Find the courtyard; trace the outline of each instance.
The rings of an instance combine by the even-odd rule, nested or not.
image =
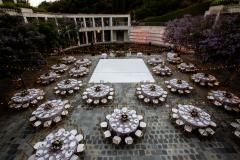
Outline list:
[[[156,84],[160,85],[163,89],[168,91],[168,96],[165,103],[157,104],[147,104],[139,100],[136,96],[135,92],[137,83],[131,83],[125,80],[109,84],[115,88],[115,97],[112,103],[97,105],[89,105],[84,102],[82,98],[82,94],[86,88],[92,86],[92,82],[100,81],[103,77],[95,78],[97,80],[90,81],[95,72],[99,71],[98,64],[102,61],[107,61],[100,58],[100,55],[86,55],[82,56],[78,54],[71,55],[77,59],[86,58],[91,60],[92,64],[89,68],[89,74],[82,78],[78,78],[83,85],[78,92],[62,98],[68,100],[73,107],[69,112],[69,115],[59,123],[48,128],[35,129],[28,120],[35,107],[31,107],[23,111],[15,111],[5,108],[0,111],[0,124],[1,128],[0,135],[1,139],[0,148],[0,159],[9,160],[13,160],[28,158],[33,154],[34,150],[32,146],[39,141],[44,139],[49,133],[60,128],[64,128],[68,130],[79,128],[83,131],[84,135],[85,151],[78,157],[81,159],[98,160],[127,159],[148,159],[154,160],[165,159],[180,160],[195,159],[199,160],[212,159],[237,159],[240,155],[239,140],[235,139],[230,123],[239,117],[236,113],[226,112],[224,109],[216,107],[207,100],[207,94],[211,89],[197,85],[191,81],[189,73],[183,73],[178,70],[176,65],[167,63],[167,52],[151,53],[151,55],[144,54],[142,59],[147,66],[147,69],[151,72],[150,77],[153,76]],[[132,145],[114,145],[109,141],[104,139],[99,123],[104,120],[104,116],[117,108],[123,107],[127,107],[141,113],[144,113],[144,120],[147,124],[144,135],[141,139],[137,139]],[[181,129],[174,127],[169,117],[172,108],[179,104],[190,104],[198,107],[210,114],[217,125],[216,134],[209,139],[201,139],[196,133],[189,136],[184,135]],[[70,78],[68,72],[61,75],[60,79],[46,86],[36,85],[36,80],[40,75],[47,72],[47,69],[43,69],[37,72],[27,71],[23,74],[23,80],[28,88],[40,88],[46,93],[44,101],[56,99],[61,97],[54,94],[54,88],[59,81]],[[173,78],[178,78],[186,81],[195,88],[191,94],[187,95],[182,95],[174,94],[167,90],[165,81]],[[167,77],[159,77],[152,73],[152,66],[148,65],[148,60],[154,57],[161,57],[172,70],[172,75]],[[192,62],[196,65],[201,68],[201,64],[196,64],[197,61],[192,57],[188,55],[182,55],[181,58],[187,62]],[[48,59],[49,67],[59,61],[60,57],[56,56]],[[236,89],[219,85],[216,89],[223,89],[238,94]],[[208,69],[207,73],[215,75],[221,83],[225,78]],[[121,59],[131,60],[137,58],[136,52],[131,55],[122,57]],[[123,71],[134,70],[131,66],[124,66]],[[105,69],[103,65],[101,71],[106,70],[111,70],[110,65]],[[110,61],[118,60],[118,57],[110,57]],[[72,64],[68,67],[72,68],[74,65]],[[120,80],[116,78],[113,80]]]

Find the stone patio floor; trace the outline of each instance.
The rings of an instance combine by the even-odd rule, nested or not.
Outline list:
[[[0,114],[0,160],[20,160],[31,155],[33,152],[32,145],[45,138],[46,135],[57,128],[64,127],[71,130],[77,126],[84,131],[87,149],[80,157],[80,159],[93,160],[149,160],[191,160],[204,160],[239,159],[240,155],[240,145],[233,137],[229,123],[235,119],[237,115],[227,113],[223,110],[214,106],[206,102],[206,96],[209,89],[197,86],[190,81],[190,74],[179,73],[175,65],[168,64],[173,71],[173,76],[163,78],[154,76],[157,83],[167,90],[164,81],[173,78],[180,78],[189,82],[195,89],[191,95],[187,96],[183,96],[175,95],[169,92],[166,103],[154,106],[144,104],[135,97],[135,90],[136,84],[114,84],[116,91],[115,101],[109,105],[97,107],[91,107],[86,105],[82,102],[81,95],[83,89],[89,86],[88,81],[91,74],[82,79],[85,84],[81,90],[71,96],[66,97],[72,104],[74,108],[68,117],[64,119],[59,124],[48,129],[35,130],[28,121],[28,117],[35,108],[34,107],[22,112],[17,112],[6,109],[1,109]],[[145,113],[145,120],[148,125],[147,130],[144,136],[141,140],[137,141],[131,146],[115,146],[102,138],[102,134],[98,126],[98,118],[103,119],[106,112],[110,112],[115,108],[125,106],[129,107]],[[181,130],[174,127],[171,123],[168,116],[171,108],[179,104],[193,104],[202,108],[212,115],[219,127],[214,137],[210,140],[202,141],[195,135],[188,137],[184,136]],[[34,82],[38,76],[46,71],[43,70],[35,73],[29,72],[24,73],[24,80],[28,88],[34,87],[44,89],[46,96],[45,100],[53,99],[57,97],[53,92],[56,83],[46,86],[37,86]],[[99,59],[99,56],[84,55],[92,60],[93,64],[90,68],[91,73],[92,73]],[[56,58],[52,58],[48,60],[50,65],[56,63]],[[68,73],[64,73],[59,81],[69,77]],[[145,62],[151,57],[145,56],[144,58]],[[165,59],[167,54],[159,54]],[[79,55],[73,55],[79,58]]]

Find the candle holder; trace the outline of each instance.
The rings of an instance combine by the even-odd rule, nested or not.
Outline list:
[[[55,152],[61,149],[63,144],[63,141],[59,139],[57,139],[53,141],[51,145],[51,150]]]
[[[21,97],[24,97],[29,94],[29,91],[27,90],[23,90],[21,93]]]
[[[177,80],[177,84],[182,84],[182,80]]]
[[[121,120],[122,122],[126,122],[130,119],[128,119],[128,115],[126,114],[122,114],[121,116]]]
[[[96,92],[100,92],[101,90],[101,86],[96,86],[95,90]]]
[[[191,116],[195,118],[199,117],[199,114],[197,110],[195,109],[194,108],[191,112]]]
[[[70,80],[65,80],[65,82],[63,83],[67,84],[65,85],[70,84]]]
[[[155,85],[151,85],[150,88],[151,91],[156,91],[156,86]]]
[[[47,103],[44,108],[45,110],[49,110],[53,108],[53,105],[51,103]]]

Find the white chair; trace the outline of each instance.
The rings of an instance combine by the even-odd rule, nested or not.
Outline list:
[[[37,104],[38,101],[35,99],[32,101],[31,100],[31,104]]]
[[[135,135],[139,138],[141,138],[143,136],[143,132],[140,130],[136,130]]]
[[[52,120],[56,123],[60,122],[62,118],[60,117],[62,116],[58,116],[56,117]]]
[[[64,107],[65,109],[69,109],[71,107],[70,104],[66,104]]]
[[[144,102],[146,103],[149,103],[150,101],[150,99],[148,98],[144,98]]]
[[[212,96],[207,96],[207,99],[212,100],[214,100],[214,97]]]
[[[108,96],[108,100],[113,100],[113,96]]]
[[[219,82],[215,82],[214,85],[218,86],[219,84]]]
[[[68,93],[71,94],[75,91],[72,90],[69,90]]]
[[[60,114],[63,116],[69,115],[67,114],[70,113],[66,110],[65,110]]]
[[[185,90],[185,93],[190,94],[192,92],[189,90]]]
[[[79,90],[80,88],[79,87],[75,87],[74,90]]]
[[[107,128],[108,125],[107,122],[101,122],[100,125],[100,127],[104,129]]]
[[[94,101],[91,99],[87,99],[87,103],[90,104]]]
[[[37,128],[37,127],[41,126],[42,122],[41,121],[38,121],[34,122],[33,126]]]
[[[56,89],[55,94],[60,94],[60,92],[61,91],[57,90]]]
[[[174,92],[178,91],[174,88],[171,88],[172,93],[173,92]]]
[[[181,90],[178,90],[179,95],[180,94],[181,94],[185,93]]]
[[[114,136],[112,140],[112,143],[118,145],[119,145],[121,141],[121,137],[117,136]]]
[[[42,124],[44,125],[42,126],[46,128],[51,126],[52,122],[50,119],[49,121],[46,121]]]
[[[83,101],[84,100],[88,98],[87,95],[83,95],[85,96],[82,96]]]
[[[77,147],[77,153],[80,153],[84,151],[85,149],[85,145],[83,144],[79,144]]]
[[[143,120],[143,115],[137,115],[139,121]]]
[[[201,136],[204,137],[208,136],[208,134],[205,129],[199,128],[198,131]]]
[[[222,103],[218,102],[219,101],[214,101],[214,104],[217,106],[222,106]]]
[[[213,136],[215,133],[215,132],[212,128],[208,127],[207,129],[206,127],[206,131],[209,135]]]
[[[130,137],[126,137],[125,139],[125,143],[128,145],[134,144],[133,143],[133,138],[129,136]]]
[[[169,81],[166,81],[163,83],[168,84],[169,84]]]
[[[140,91],[136,91],[136,94],[139,95],[143,92]]]
[[[114,92],[110,92],[109,95],[112,96],[114,95]]]
[[[177,126],[181,126],[185,124],[184,123],[182,120],[178,119],[175,121],[175,122]]]
[[[54,87],[55,90],[59,89],[57,88],[59,87]]]
[[[36,117],[34,116],[33,116],[29,118],[29,121],[32,122],[36,121]]]
[[[140,99],[143,99],[145,97],[142,95],[138,95],[139,100]]]
[[[83,139],[83,135],[81,134],[79,134],[75,137],[78,142],[82,141]]]
[[[93,102],[95,105],[99,104],[100,101],[98,100],[94,100]]]
[[[66,91],[61,91],[61,95],[65,95],[66,93]]]
[[[191,125],[185,125],[184,127],[184,131],[188,133],[191,133],[193,128],[192,127]]]
[[[107,99],[105,98],[101,100],[101,103],[106,104],[107,103]]]
[[[178,109],[174,108],[171,109],[173,113],[178,113]]]
[[[38,142],[32,147],[36,150],[42,145],[42,142]]]
[[[75,129],[74,129],[70,131],[71,134],[75,136],[76,134],[77,136],[78,131]]]
[[[24,108],[28,108],[29,107],[29,103],[26,103],[21,106]]]
[[[217,126],[217,124],[215,122],[211,121],[210,124],[210,126],[216,128]]]
[[[110,138],[111,136],[111,132],[108,130],[107,130],[103,132],[104,138]]]
[[[169,89],[173,88],[169,85],[167,85],[167,88]]]
[[[79,157],[78,156],[74,154],[74,155],[71,156],[70,160],[79,160]]]
[[[166,101],[165,100],[165,98],[161,97],[158,99],[162,102]]]
[[[158,104],[159,103],[158,99],[154,99],[151,101],[155,104]]]
[[[147,125],[145,122],[140,122],[139,127],[143,129],[145,129]]]
[[[178,119],[179,118],[178,114],[173,113],[171,116],[173,119]]]

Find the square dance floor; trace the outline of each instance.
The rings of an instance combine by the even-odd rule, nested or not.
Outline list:
[[[152,76],[145,63],[142,59],[100,59],[90,79],[89,83],[129,83],[150,82],[155,82],[155,81]]]

